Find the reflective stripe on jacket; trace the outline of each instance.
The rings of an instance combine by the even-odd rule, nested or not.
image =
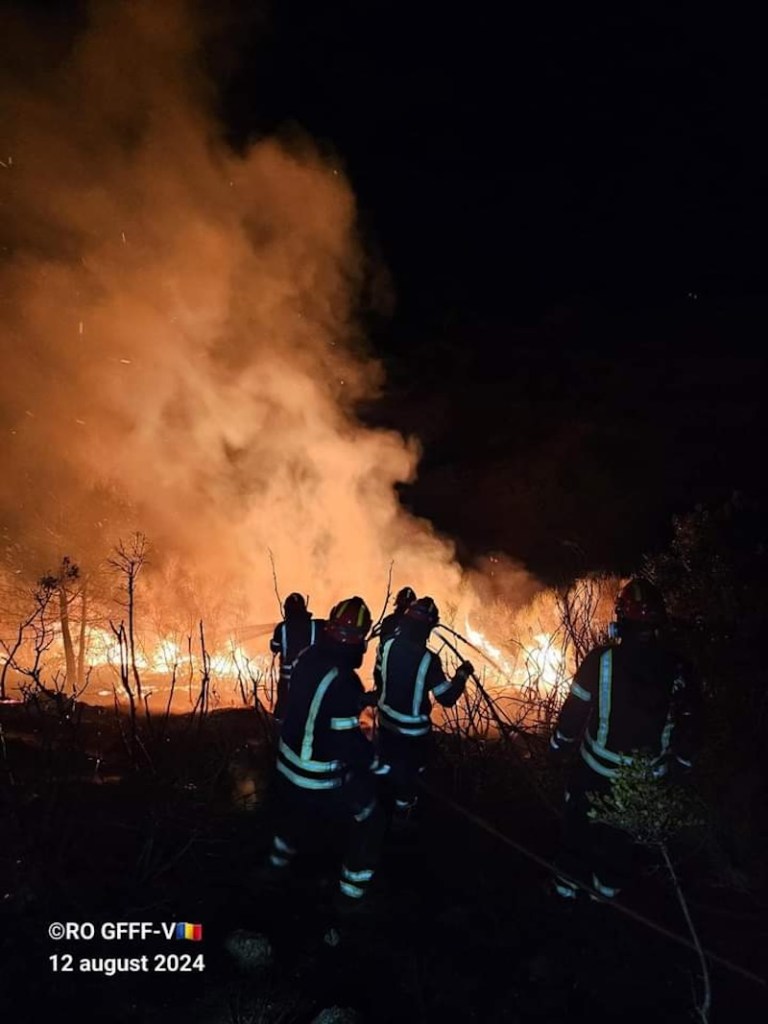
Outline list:
[[[290,681],[294,662],[300,653],[317,642],[324,621],[302,616],[294,618],[285,620],[277,625],[270,642],[270,650],[279,656],[280,676],[282,681],[288,685]]]
[[[348,771],[355,768],[370,769],[375,767],[375,753],[372,745],[360,728],[359,712],[362,684],[356,673],[316,644],[306,649],[296,661],[282,725],[277,764],[278,771],[294,785],[311,790],[333,789],[341,786]]]
[[[587,655],[577,673],[559,717],[550,743],[555,750],[580,741],[580,755],[592,770],[607,778],[614,778],[621,763],[631,763],[633,750],[646,750],[657,760],[660,775],[665,773],[668,756],[674,754],[683,763],[690,758],[697,687],[689,669],[671,652],[660,646],[622,645],[598,648]]]
[[[422,645],[415,644],[402,635],[396,635],[385,642],[381,650],[380,669],[381,683],[378,702],[378,720],[381,727],[405,736],[419,737],[429,734],[431,730],[431,704],[430,693],[439,702],[448,706],[455,701],[463,690],[464,683],[446,679],[439,657]]]

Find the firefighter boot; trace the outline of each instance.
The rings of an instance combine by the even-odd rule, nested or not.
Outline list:
[[[268,860],[253,872],[250,880],[252,888],[256,890],[276,889],[286,882],[290,875],[290,871],[296,852],[295,847],[280,835],[274,835]]]
[[[548,894],[564,904],[571,904],[579,900],[582,891],[579,886],[568,880],[560,876],[553,876],[546,884],[546,890]]]
[[[367,892],[367,887],[373,874],[371,870],[351,872],[345,867],[342,871],[339,887],[334,898],[330,921],[323,939],[325,945],[335,947],[343,943],[347,944],[354,936],[356,926],[368,917],[372,911],[372,904],[370,896]]]
[[[413,798],[409,800],[396,799],[391,820],[391,826],[392,832],[398,835],[406,836],[413,833],[416,827],[416,815],[417,799]]]

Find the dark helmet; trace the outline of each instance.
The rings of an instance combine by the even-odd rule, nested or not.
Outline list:
[[[416,595],[411,587],[405,586],[397,594],[395,600],[395,610],[402,614],[416,599]]]
[[[286,618],[307,614],[307,607],[305,599],[301,594],[294,592],[289,595],[285,600],[284,605],[284,614]]]
[[[647,626],[653,629],[663,625],[667,619],[666,608],[662,594],[655,585],[643,578],[637,577],[628,582],[618,596],[615,610],[617,622],[620,627],[622,623],[633,623],[640,627]]]
[[[358,596],[354,596],[338,603],[332,608],[325,629],[325,636],[338,644],[364,646],[367,636],[372,624],[371,614],[363,599]]]
[[[439,621],[439,611],[433,599],[429,596],[425,596],[411,603],[407,609],[404,616],[406,621],[421,624],[427,626],[431,629],[438,625]]]

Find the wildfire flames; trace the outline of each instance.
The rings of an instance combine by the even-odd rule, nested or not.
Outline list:
[[[184,650],[179,642],[168,638],[160,640],[147,654],[140,648],[135,655],[136,667],[141,671],[154,675],[165,676],[176,670],[192,668],[196,671],[202,669],[202,659],[188,649]],[[86,660],[89,667],[118,667],[121,661],[121,647],[115,637],[99,629],[92,629],[88,638],[88,654]],[[245,673],[254,660],[244,649],[233,642],[227,650],[214,651],[209,657],[208,666],[212,676],[233,677]]]
[[[467,619],[465,630],[467,640],[486,656],[493,671],[492,678],[497,687],[506,686],[521,688],[534,681],[548,692],[561,687],[568,673],[568,668],[563,650],[558,648],[556,638],[553,634],[535,633],[526,642],[519,641],[518,656],[515,657],[490,643],[481,631],[473,628]]]
[[[169,679],[174,674],[180,679],[207,671],[211,678],[231,681],[256,677],[262,680],[272,669],[272,659],[270,654],[245,647],[232,639],[219,649],[206,653],[205,664],[201,655],[194,649],[190,637],[185,645],[173,638],[162,638],[151,644],[139,642],[132,662],[149,683],[143,692],[157,692],[167,689]],[[542,633],[532,636],[530,646],[520,646],[517,659],[490,643],[483,633],[471,626],[467,620],[465,633],[467,640],[488,660],[478,659],[470,648],[465,653],[479,661],[478,668],[493,689],[519,689],[534,680],[547,691],[562,684],[566,669],[563,652],[556,648],[553,636]],[[115,635],[101,628],[91,627],[86,632],[85,663],[90,670],[109,669],[116,673],[127,654]],[[51,665],[62,666],[64,659],[61,637],[56,635],[49,651]],[[232,687],[231,692],[223,695],[224,704],[237,701],[236,689]],[[98,691],[103,696],[112,696],[112,689]],[[125,696],[118,690],[118,698]]]
[[[193,682],[205,675],[215,687],[217,704],[230,705],[241,703],[246,692],[251,696],[255,687],[263,703],[270,705],[274,694],[274,663],[264,641],[244,643],[231,637],[219,646],[203,652],[198,641],[191,635],[185,638],[166,636],[149,641],[146,635],[138,637],[132,655],[125,639],[121,640],[113,631],[89,625],[81,634],[86,681],[82,685],[83,700],[98,697],[124,701],[127,695],[118,683],[120,671],[136,668],[142,680],[142,696],[162,695],[177,683],[189,682],[190,700]],[[528,641],[518,640],[515,651],[494,644],[466,618],[465,627],[466,645],[459,637],[454,640],[464,647],[463,655],[473,659],[486,687],[496,695],[520,693],[533,685],[542,696],[560,691],[569,676],[568,660],[553,634],[528,632]],[[64,648],[60,623],[53,623],[47,640],[45,668],[40,677],[42,682],[58,687],[66,676]],[[13,667],[32,661],[33,642],[27,639],[13,659]],[[365,681],[371,683],[372,650],[362,671]],[[265,636],[273,628],[271,624],[257,628],[257,632]],[[67,684],[66,692],[77,690],[75,684]],[[9,657],[0,655],[0,667]],[[438,642],[432,645],[444,655]]]
[[[273,580],[266,552],[273,552],[282,591],[310,592],[318,616],[347,594],[381,595],[394,559],[393,589],[406,584],[455,609],[499,686],[520,687],[533,675],[553,687],[566,669],[551,630],[516,629],[514,613],[491,625],[484,610],[499,598],[522,610],[541,588],[521,567],[494,556],[492,570],[465,571],[455,560],[453,544],[400,506],[395,485],[415,478],[419,452],[417,440],[361,425],[355,414],[358,401],[375,397],[383,379],[380,365],[362,355],[358,317],[363,282],[374,282],[366,301],[387,306],[386,275],[366,258],[357,229],[354,194],[340,167],[305,137],[265,139],[238,152],[225,144],[201,70],[202,31],[183,0],[94,5],[83,35],[54,44],[48,60],[0,70],[7,101],[0,175],[10,197],[0,207],[7,248],[0,270],[4,309],[0,333],[0,427],[4,457],[0,496],[0,672],[8,667],[16,629],[27,616],[34,583],[70,557],[89,586],[88,612],[70,608],[74,644],[93,671],[120,664],[120,643],[106,625],[125,616],[101,578],[117,542],[139,530],[154,546],[138,583],[135,666],[149,677],[203,671],[229,681],[267,672],[266,644],[245,642],[243,623],[274,619]],[[207,657],[177,624],[203,621],[214,640]],[[44,651],[49,675],[60,670],[62,641],[56,637]],[[69,602],[73,588],[61,585],[54,602]]]

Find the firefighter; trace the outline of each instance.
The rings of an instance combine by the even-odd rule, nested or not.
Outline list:
[[[325,836],[329,828],[348,829],[337,897],[340,911],[358,905],[374,875],[384,831],[385,817],[376,794],[376,776],[386,774],[389,766],[381,763],[373,746],[360,729],[359,712],[363,685],[356,671],[363,661],[372,616],[362,598],[355,596],[336,604],[316,644],[305,649],[295,663],[278,748],[277,771],[277,795],[283,818],[272,841],[270,867],[280,875],[290,866],[300,847],[315,838]]]
[[[654,757],[657,778],[689,772],[693,764],[700,688],[691,668],[668,647],[665,637],[667,617],[663,596],[653,584],[642,578],[632,579],[621,591],[616,602],[616,620],[609,629],[609,636],[619,642],[597,647],[587,655],[577,671],[549,744],[556,760],[569,751],[579,751],[566,785],[562,846],[558,864],[565,877],[554,878],[555,893],[566,899],[577,898],[578,888],[572,882],[585,882],[607,900],[616,897],[631,874],[632,841],[625,833],[588,819],[589,803],[586,793],[608,793],[620,762],[631,763],[633,751],[644,751]]]
[[[283,606],[284,620],[276,626],[270,644],[270,651],[279,658],[279,672],[277,694],[274,716],[277,722],[281,722],[290,685],[293,664],[300,653],[317,642],[324,625],[323,620],[313,618],[308,610],[305,598],[300,593],[292,593],[286,598]]]
[[[395,820],[405,821],[416,804],[419,778],[428,764],[431,746],[431,696],[445,707],[453,706],[464,691],[467,680],[474,670],[470,662],[464,661],[451,679],[447,679],[439,656],[427,648],[430,632],[439,622],[439,612],[432,597],[425,596],[411,603],[405,612],[397,632],[386,640],[381,649],[380,686],[377,705],[378,749],[383,762],[391,766],[391,784],[395,800]]]
[[[378,636],[381,644],[392,636],[400,625],[406,610],[416,599],[416,595],[411,587],[407,586],[400,589],[395,598],[394,611],[384,618],[374,635]]]
[[[416,599],[416,595],[411,587],[407,586],[400,589],[395,598],[394,610],[382,620],[381,625],[374,630],[374,636],[378,637],[379,643],[373,672],[376,700],[381,688],[381,659],[383,647],[387,640],[394,636],[401,624],[405,613],[408,608]]]

